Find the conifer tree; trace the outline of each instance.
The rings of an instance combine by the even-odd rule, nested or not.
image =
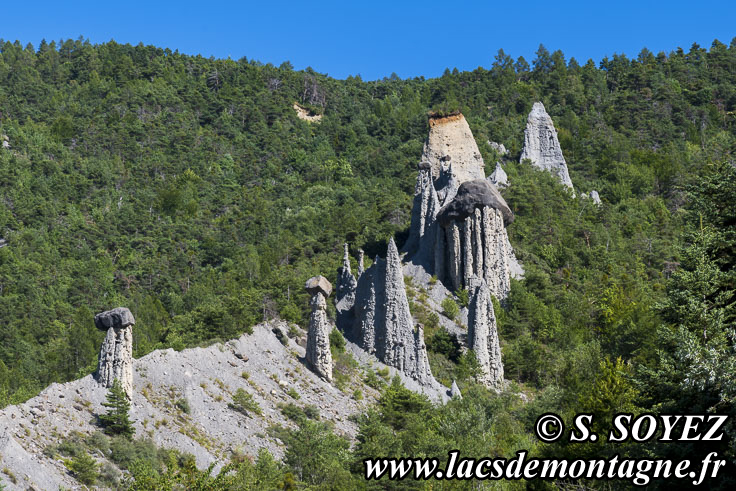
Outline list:
[[[106,402],[102,405],[109,408],[107,413],[99,416],[99,420],[104,429],[105,433],[112,435],[123,435],[129,438],[133,437],[134,431],[132,422],[129,417],[130,403],[124,390],[118,379],[115,379],[107,395]]]

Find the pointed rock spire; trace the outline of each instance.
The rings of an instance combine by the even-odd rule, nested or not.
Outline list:
[[[365,269],[364,266],[364,251],[361,249],[359,249],[358,254],[358,277],[360,277],[363,273]]]
[[[337,271],[337,277],[335,303],[337,315],[336,321],[339,328],[344,331],[350,329],[354,321],[353,309],[355,301],[355,296],[357,285],[357,281],[351,271],[349,252],[349,246],[345,242],[344,247],[343,264]]]
[[[527,159],[531,161],[534,166],[551,172],[559,178],[561,182],[572,190],[573,186],[569,176],[568,169],[558,139],[557,133],[552,120],[541,102],[536,102],[528,116],[526,128],[524,134],[524,144],[519,161]]]
[[[462,395],[458,386],[455,380],[453,380],[450,391],[450,396],[453,400],[455,398],[462,399]]]
[[[351,332],[352,340],[366,351],[373,354],[382,362],[397,369],[422,385],[430,386],[436,384],[430,369],[423,332],[420,325],[415,329],[405,289],[402,264],[394,239],[390,238],[386,259],[376,258],[375,263],[360,276],[356,292],[355,309],[355,325]]]
[[[504,373],[501,357],[501,353],[497,330],[496,320],[490,292],[483,278],[472,277],[469,285],[470,295],[468,322],[468,347],[473,350],[481,370],[477,376],[477,381],[490,389],[498,391],[502,389]]]
[[[492,184],[498,188],[503,188],[508,186],[508,177],[506,173],[499,162],[497,162],[494,172],[487,178]]]

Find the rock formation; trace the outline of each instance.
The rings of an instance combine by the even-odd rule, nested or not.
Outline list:
[[[601,200],[599,194],[596,190],[592,190],[589,194],[589,195],[592,200],[594,204],[599,205],[601,204]]]
[[[433,273],[453,291],[462,288],[469,288],[471,277],[476,276],[485,280],[493,295],[500,299],[505,299],[510,289],[511,264],[515,259],[509,246],[505,228],[513,219],[513,214],[499,193],[486,179],[466,182],[461,185],[455,198],[440,210],[437,220],[442,226],[438,239],[438,252]]]
[[[467,122],[461,113],[444,117],[431,117],[429,121],[430,128],[428,137],[425,143],[421,162],[424,167],[429,169],[441,204],[451,199],[453,195],[451,191],[465,181],[485,178],[483,159]],[[452,181],[456,181],[457,185],[452,185]]]
[[[470,299],[468,321],[468,347],[474,351],[480,370],[476,377],[478,382],[491,389],[498,391],[503,387],[503,379],[504,375],[495,315],[491,298],[491,292],[483,279],[474,276],[469,281]]]
[[[328,280],[320,275],[307,280],[305,287],[311,296],[310,305],[312,310],[309,323],[306,348],[306,360],[311,369],[320,376],[327,380],[332,382],[332,360],[329,337],[331,331],[331,327],[327,320],[326,301],[332,291],[332,287]],[[349,262],[348,265],[348,273],[352,277],[349,271]]]
[[[359,249],[358,264],[358,277],[360,277],[363,273],[365,269],[364,266],[364,251],[361,249]]]
[[[528,116],[526,128],[524,134],[524,144],[519,161],[529,159],[535,167],[551,172],[559,178],[562,183],[570,188],[574,195],[573,185],[570,179],[566,163],[558,140],[557,133],[552,120],[541,102],[536,102]]]
[[[107,388],[112,387],[114,380],[119,380],[128,398],[132,400],[133,390],[133,381],[132,330],[135,320],[128,308],[120,307],[112,310],[100,313],[95,316],[94,321],[97,328],[107,333],[100,350],[99,361],[96,376],[98,383]]]
[[[506,173],[499,162],[497,162],[496,167],[494,171],[488,178],[491,183],[498,188],[503,188],[508,186],[508,177]]]
[[[502,157],[508,154],[508,151],[504,145],[496,142],[490,141],[488,141],[488,142],[492,149],[496,151],[498,155]]]
[[[352,326],[354,321],[353,308],[355,301],[355,292],[357,285],[357,281],[351,270],[349,255],[348,244],[346,243],[344,247],[343,265],[337,271],[338,275],[337,277],[335,302],[337,315],[337,322],[338,326]],[[359,263],[359,275],[362,268],[362,254]]]
[[[455,398],[462,399],[462,396],[459,388],[457,385],[455,380],[453,380],[450,391],[450,397],[454,399]]]
[[[374,355],[385,364],[396,368],[422,385],[430,386],[436,384],[430,370],[422,326],[414,326],[405,289],[401,260],[393,238],[389,242],[386,260],[377,257],[373,265],[359,277],[355,297],[355,322],[351,329],[344,331],[347,337],[365,351]]]
[[[505,228],[513,219],[513,214],[493,184],[485,178],[483,160],[477,152],[477,146],[464,118],[457,116],[430,119],[430,134],[425,144],[417,178],[409,237],[403,249],[408,260],[436,277],[451,290],[466,287],[469,276],[476,275],[485,278],[494,295],[501,299],[507,297],[511,275],[520,276],[524,273],[513,253]],[[505,175],[501,169],[497,176]]]
[[[0,146],[5,149],[10,149],[10,145],[8,137],[5,135],[0,135]]]

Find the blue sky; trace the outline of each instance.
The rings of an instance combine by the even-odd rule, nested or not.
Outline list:
[[[559,1],[516,0],[475,2],[457,0],[437,1],[296,1],[265,0],[258,2],[197,1],[58,2],[4,2],[0,14],[0,38],[38,45],[41,39],[56,40],[82,36],[97,44],[112,39],[121,43],[143,43],[206,56],[254,59],[279,65],[288,59],[298,70],[308,66],[338,78],[359,74],[366,80],[381,78],[394,72],[403,78],[416,76],[435,77],[447,68],[465,70],[490,66],[499,47],[513,57],[524,56],[530,63],[540,42],[551,51],[558,49],[582,62],[622,52],[634,58],[644,46],[656,53],[682,47],[687,51],[694,41],[707,48],[715,38],[728,45],[736,35],[736,1],[695,1]]]

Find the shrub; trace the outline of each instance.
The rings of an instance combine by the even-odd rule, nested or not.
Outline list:
[[[340,353],[344,351],[346,345],[346,341],[341,332],[337,329],[333,329],[330,334],[329,337],[331,351]]]
[[[465,307],[467,307],[469,303],[469,293],[468,289],[463,288],[459,288],[455,293],[458,298],[458,302],[460,306]]]
[[[459,308],[456,302],[452,298],[447,297],[443,301],[441,305],[443,309],[443,313],[449,320],[454,320],[459,313]]]
[[[176,401],[176,407],[186,414],[190,414],[191,410],[190,404],[186,398],[181,398]]]
[[[245,415],[249,415],[249,413],[261,414],[261,409],[257,402],[254,400],[253,396],[241,388],[238,388],[233,396],[233,402],[228,404],[228,407]]]
[[[87,485],[94,485],[99,476],[98,467],[97,462],[87,452],[83,452],[65,463],[66,467],[70,470],[73,476],[81,483]]]

